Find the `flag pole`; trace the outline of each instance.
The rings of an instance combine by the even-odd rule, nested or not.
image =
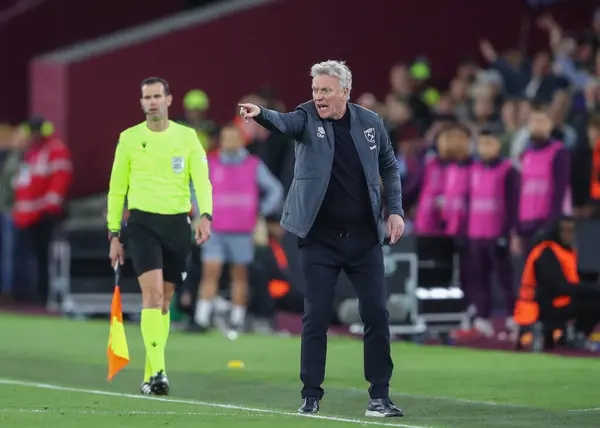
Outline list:
[[[121,267],[118,259],[114,267],[114,278],[115,282],[111,307],[109,335],[109,339],[107,352],[108,362],[108,380],[111,381],[114,376],[129,363],[130,357],[123,323],[122,308],[122,303],[119,283],[120,285]]]

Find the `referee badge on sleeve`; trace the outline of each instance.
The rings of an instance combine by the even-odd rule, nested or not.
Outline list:
[[[184,158],[182,157],[172,157],[172,170],[177,174],[181,173],[183,171],[184,167]]]

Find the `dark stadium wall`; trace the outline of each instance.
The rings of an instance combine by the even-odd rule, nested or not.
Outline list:
[[[30,59],[39,54],[145,22],[180,11],[186,6],[186,0],[105,0],[101,1],[77,0],[53,0],[43,2],[8,21],[0,21],[0,56],[2,65],[0,69],[0,81],[4,82],[0,104],[0,120],[20,121],[25,119],[28,112],[28,66]],[[6,13],[11,7],[15,7],[16,1],[1,2],[0,11]]]
[[[32,77],[32,109],[50,115],[71,146],[75,161],[75,180],[72,195],[76,197],[106,191],[115,146],[119,131],[142,120],[139,104],[139,80],[149,75],[159,75],[169,80],[175,99],[171,116],[181,115],[181,98],[188,89],[203,88],[210,97],[212,117],[220,121],[232,118],[236,114],[238,98],[254,91],[263,82],[272,83],[290,110],[311,97],[309,68],[312,63],[326,59],[346,59],[354,73],[353,97],[368,90],[381,97],[388,89],[388,71],[395,62],[408,61],[423,53],[430,59],[435,77],[450,78],[463,54],[477,55],[479,38],[487,37],[500,49],[518,46],[525,5],[521,0],[492,1],[464,0],[459,11],[455,2],[437,1],[399,2],[395,0],[377,0],[377,7],[366,7],[363,0],[346,0],[342,8],[338,0],[305,0],[301,2],[289,0],[264,6],[170,34],[149,41],[113,51],[66,66],[67,71],[35,64],[38,70]],[[562,14],[573,19],[581,14],[567,11]],[[47,84],[48,80],[62,83],[52,86]]]

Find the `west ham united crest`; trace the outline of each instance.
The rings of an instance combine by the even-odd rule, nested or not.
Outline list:
[[[375,135],[374,128],[370,128],[364,131],[364,133],[365,137],[370,144],[371,142],[371,144],[375,142]]]

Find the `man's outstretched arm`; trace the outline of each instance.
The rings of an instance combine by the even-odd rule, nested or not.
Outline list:
[[[298,108],[292,112],[286,113],[282,113],[253,104],[240,104],[241,108],[241,116],[246,120],[251,118],[265,128],[275,133],[281,134],[293,139],[299,139],[303,132],[306,125],[307,117],[307,113],[302,109]]]

